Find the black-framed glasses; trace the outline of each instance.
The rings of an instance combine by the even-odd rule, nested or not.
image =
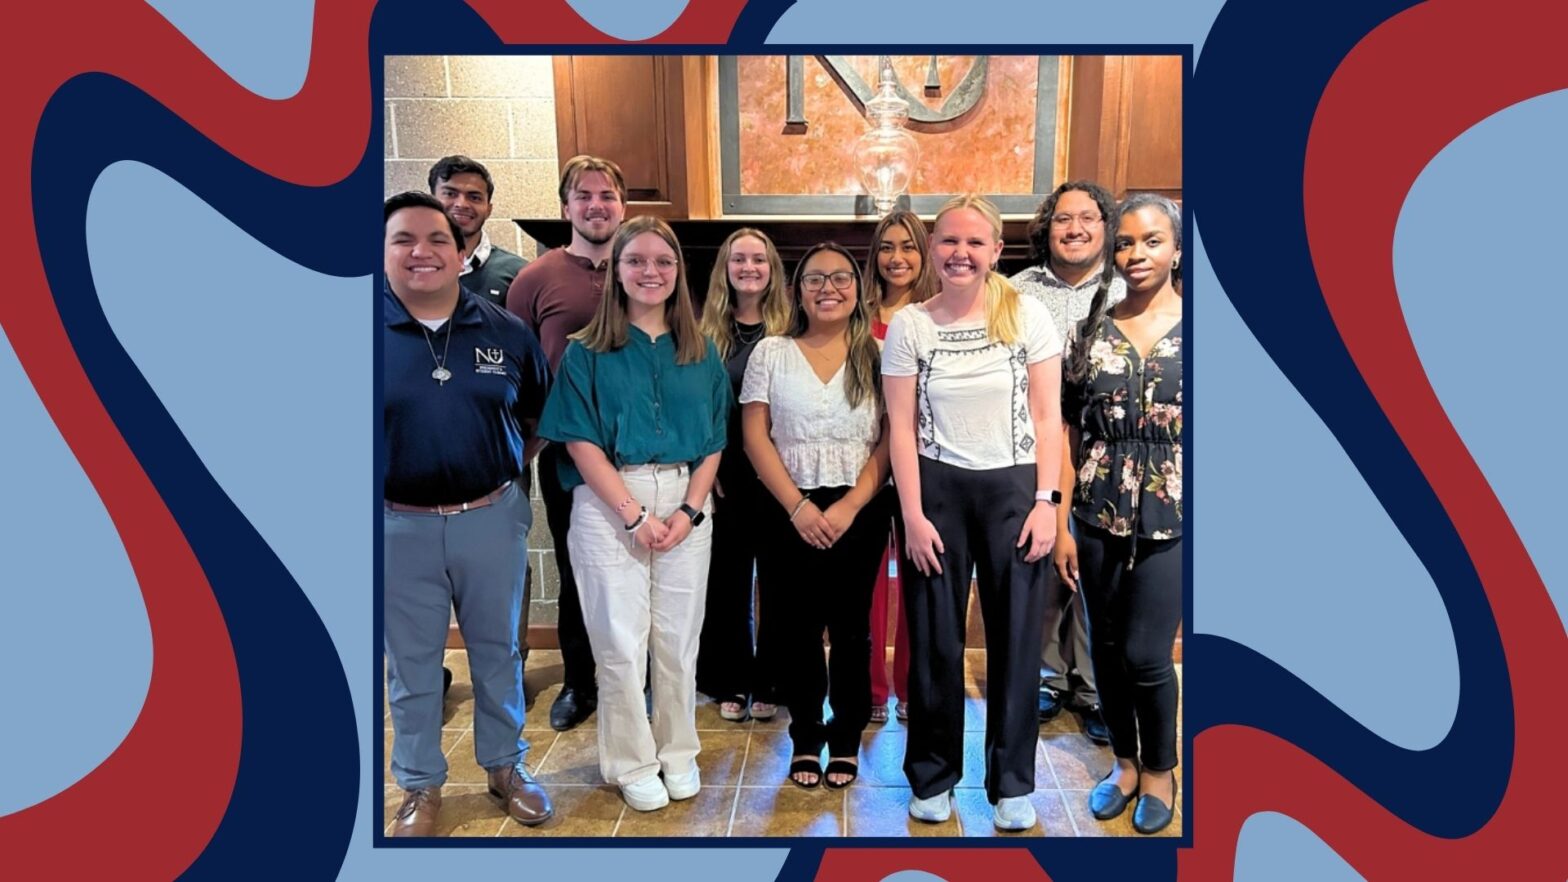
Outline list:
[[[836,289],[843,290],[850,288],[854,281],[855,277],[853,273],[846,271],[839,271],[829,274],[814,272],[804,274],[801,278],[803,289],[810,291],[817,291],[822,290],[826,282],[830,280]]]
[[[1088,228],[1103,223],[1104,217],[1098,212],[1086,211],[1076,214],[1061,213],[1050,216],[1050,223],[1056,227],[1068,227],[1076,219],[1083,227]]]

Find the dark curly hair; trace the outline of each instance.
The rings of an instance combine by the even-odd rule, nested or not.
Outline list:
[[[1079,191],[1088,194],[1096,203],[1107,227],[1107,237],[1110,232],[1109,226],[1113,221],[1116,203],[1108,191],[1096,183],[1088,180],[1072,180],[1059,185],[1042,203],[1027,227],[1027,234],[1031,251],[1031,259],[1037,262],[1048,262],[1050,253],[1049,242],[1050,219],[1061,196],[1066,192]]]

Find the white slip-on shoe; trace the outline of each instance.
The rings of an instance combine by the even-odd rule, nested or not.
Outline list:
[[[688,799],[696,795],[700,789],[700,777],[698,768],[694,765],[688,774],[681,776],[672,776],[665,774],[664,783],[669,799],[676,800]]]
[[[1003,798],[993,806],[993,823],[998,830],[1009,831],[1020,831],[1032,828],[1036,822],[1036,813],[1027,796]]]
[[[951,817],[951,790],[932,797],[923,799],[916,797],[912,797],[908,810],[910,816],[918,820],[934,823],[946,822]]]
[[[620,786],[621,793],[627,805],[636,810],[645,812],[660,809],[668,804],[670,797],[665,785],[658,776],[655,775],[630,784]]]

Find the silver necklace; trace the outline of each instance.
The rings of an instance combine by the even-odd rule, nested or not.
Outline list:
[[[749,338],[742,332],[742,325],[738,320],[732,322],[734,334],[737,341],[742,345],[749,345],[753,344],[763,336],[766,330],[765,324],[759,324]]]
[[[436,357],[428,328],[421,324],[429,351],[436,366],[430,376],[443,386],[446,381],[452,378],[452,373],[444,366],[449,350],[452,325],[455,323],[455,306],[453,312],[448,318],[442,355],[438,358]]]

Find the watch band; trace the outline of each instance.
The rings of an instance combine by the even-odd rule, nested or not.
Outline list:
[[[1037,490],[1035,494],[1035,500],[1046,502],[1053,506],[1059,506],[1062,500],[1062,496],[1060,490],[1054,488],[1048,491],[1044,490]]]
[[[700,525],[703,521],[706,515],[700,510],[695,508],[688,504],[683,502],[680,506],[678,510],[684,512],[690,520],[693,527]]]

